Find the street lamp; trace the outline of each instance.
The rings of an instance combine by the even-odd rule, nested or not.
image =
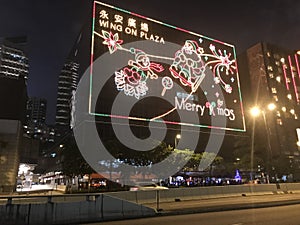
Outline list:
[[[267,145],[268,150],[267,154],[268,158],[268,162],[269,160],[270,162],[272,153],[271,150],[271,144],[269,128],[267,124],[266,115],[266,113],[264,109],[260,109],[260,108],[256,106],[252,108],[251,108],[250,112],[251,114],[254,118],[259,116],[260,114],[261,113],[263,117],[264,124],[267,136],[267,141],[268,147]],[[251,172],[253,168],[253,158],[254,136],[254,128],[253,126],[252,135],[252,139],[251,158]],[[268,110],[273,111],[276,107],[277,106],[273,103],[269,103],[267,107]],[[267,183],[269,183],[269,175],[268,173],[267,176]],[[267,172],[269,173],[269,167],[267,167]]]
[[[174,148],[176,148],[177,144],[177,140],[181,139],[181,134],[177,134],[175,137],[174,142]]]
[[[297,146],[300,147],[300,128],[297,128],[296,130],[298,139],[297,144]],[[300,150],[299,148],[298,149]]]

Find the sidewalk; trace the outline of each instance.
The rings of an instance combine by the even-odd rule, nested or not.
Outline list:
[[[234,210],[245,209],[266,207],[287,205],[294,204],[300,204],[300,194],[269,194],[271,195],[248,196],[228,197],[216,198],[197,200],[193,200],[179,201],[169,202],[145,204],[144,205],[157,210],[158,213],[162,215],[169,215],[182,214],[195,213],[208,212],[221,211]]]

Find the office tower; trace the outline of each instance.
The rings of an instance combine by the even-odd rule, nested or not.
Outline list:
[[[27,106],[26,119],[36,124],[45,124],[46,116],[47,104],[47,100],[42,98],[32,97],[31,96],[27,102]]]
[[[80,48],[82,44],[82,32],[80,32],[76,40],[74,45],[69,54],[64,64],[59,76],[58,83],[57,99],[56,110],[56,121],[55,125],[57,129],[58,135],[62,135],[67,132],[71,129],[71,119],[72,98],[75,93],[79,79],[80,67],[79,61],[80,61],[78,54]]]
[[[79,64],[73,61],[69,61],[65,63],[63,68],[59,77],[58,88],[57,100],[56,119],[56,125],[58,129],[68,129],[70,128],[71,112],[71,100],[73,95],[73,91],[75,91],[77,87],[78,79],[78,74]]]
[[[22,37],[18,38],[0,38],[0,107],[0,119],[10,119],[19,120],[23,122],[25,117],[25,110],[27,98],[27,94],[26,81],[28,77],[28,60],[25,53],[26,38]]]
[[[14,38],[0,38],[0,77],[5,77],[15,79],[24,78],[26,81],[28,77],[29,68],[28,59],[25,54],[24,49],[26,45],[27,40],[26,37],[16,37]]]

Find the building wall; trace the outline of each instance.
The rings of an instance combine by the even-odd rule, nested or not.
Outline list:
[[[22,129],[22,125],[20,121],[14,120],[5,120],[1,119],[0,122],[0,192],[11,192],[15,190],[16,180],[17,175],[19,166],[19,154],[22,142],[23,133]]]
[[[0,38],[0,119],[7,119],[24,121],[25,117],[25,110],[27,98],[27,88],[26,81],[28,77],[28,70],[29,66],[27,57],[24,50],[23,50],[26,45],[26,38],[22,37],[10,38]]]
[[[252,91],[255,105],[258,105],[265,113],[265,120],[266,126],[263,125],[262,117],[257,120],[260,124],[258,134],[267,140],[267,134],[269,135],[271,148],[271,157],[285,157],[293,159],[299,158],[299,153],[296,144],[297,140],[296,133],[296,128],[300,126],[299,115],[300,117],[300,100],[299,96],[300,86],[300,71],[298,62],[299,56],[292,51],[267,43],[258,43],[247,50],[248,65]],[[272,112],[267,107],[269,103],[273,103],[277,106]]]
[[[58,90],[57,100],[56,119],[56,126],[61,127],[69,128],[70,127],[70,123],[71,117],[70,119],[71,107],[71,100],[73,95],[72,91],[76,91],[79,76],[78,75],[79,64],[76,63],[72,61],[65,63],[64,68],[63,68],[59,77]]]

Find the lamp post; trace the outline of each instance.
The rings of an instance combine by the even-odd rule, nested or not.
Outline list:
[[[298,141],[297,142],[298,149],[300,150],[300,128],[298,128],[296,129]]]
[[[269,163],[272,157],[272,153],[270,136],[270,132],[268,124],[267,125],[266,113],[265,109],[260,109],[260,108],[256,106],[251,109],[251,115],[255,118],[262,114],[263,119],[266,133],[267,141],[267,161],[268,159],[267,168],[267,183],[269,183]],[[253,149],[254,145],[254,132],[255,128],[253,125],[252,136],[251,157],[251,172],[252,174],[253,166],[253,159],[254,153]],[[277,106],[273,103],[269,103],[267,107],[268,110],[273,111],[276,107]],[[255,123],[255,120],[254,121]]]
[[[181,134],[177,134],[175,137],[174,142],[174,148],[176,148],[177,144],[177,140],[181,139]]]

